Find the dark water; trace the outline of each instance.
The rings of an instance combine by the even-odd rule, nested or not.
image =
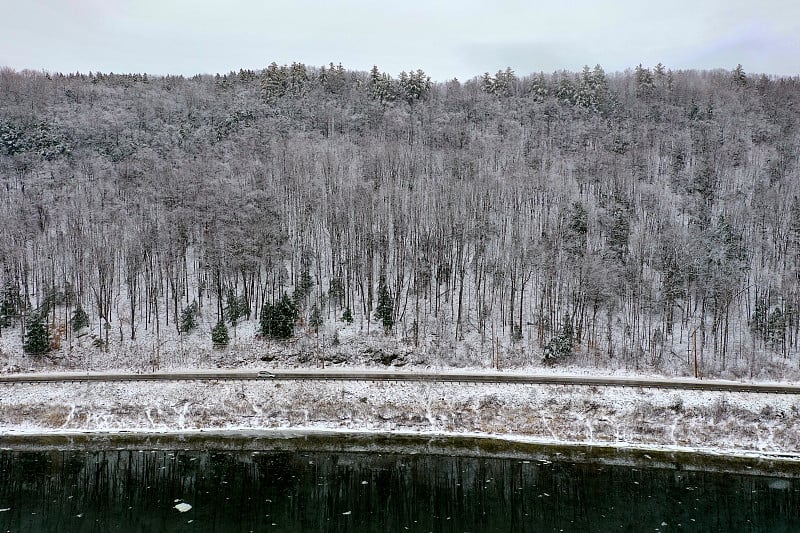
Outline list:
[[[513,459],[397,453],[290,450],[238,451],[68,449],[64,450],[0,451],[0,531],[26,532],[315,531],[370,532],[493,532],[719,531],[730,532],[763,531],[800,532],[800,478],[760,476],[687,470],[678,465],[653,469],[519,457]],[[184,501],[193,507],[181,513],[174,506]]]

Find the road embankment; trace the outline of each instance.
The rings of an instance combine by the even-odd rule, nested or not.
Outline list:
[[[330,380],[249,373],[248,378],[230,379],[208,376],[182,380],[70,380],[62,382],[3,383],[0,399],[0,436],[23,433],[122,431],[147,432],[243,429],[302,429],[507,435],[558,442],[725,449],[759,453],[796,454],[800,449],[800,395],[791,393],[661,388],[655,386],[514,382],[458,380],[348,379],[342,375]]]

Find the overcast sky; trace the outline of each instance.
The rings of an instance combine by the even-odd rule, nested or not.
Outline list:
[[[0,0],[0,66],[64,72],[143,72],[158,74],[224,73],[244,67],[258,69],[274,61],[280,64],[297,61],[316,66],[339,61],[348,69],[367,70],[374,64],[394,75],[403,70],[422,68],[436,80],[464,79],[510,66],[519,74],[560,69],[576,70],[599,63],[609,72],[661,62],[670,68],[731,69],[741,62],[748,73],[800,75],[800,0],[624,0],[612,1],[590,0],[391,0]]]

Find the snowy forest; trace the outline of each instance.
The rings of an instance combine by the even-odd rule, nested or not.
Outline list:
[[[570,361],[601,367],[678,368],[685,374],[752,376],[800,365],[800,79],[749,74],[741,67],[708,71],[671,70],[660,64],[607,74],[600,65],[577,72],[522,75],[508,69],[462,81],[433,82],[421,69],[398,73],[274,63],[263,69],[191,77],[0,70],[0,336],[41,357],[68,352],[73,338],[90,330],[98,358],[120,346],[157,336],[192,337],[209,345],[228,345],[236,324],[256,342],[327,332],[324,342],[337,343],[339,330],[402,344],[412,350],[469,355],[475,363],[497,366],[496,357],[513,353],[519,364]]]

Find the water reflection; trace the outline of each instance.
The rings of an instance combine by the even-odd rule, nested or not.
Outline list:
[[[591,463],[414,454],[284,451],[123,450],[0,451],[0,531],[74,532],[257,531],[427,531],[446,532],[481,531],[800,531],[800,483],[795,479],[670,469],[647,469]],[[182,502],[192,506],[184,513],[175,508]]]

